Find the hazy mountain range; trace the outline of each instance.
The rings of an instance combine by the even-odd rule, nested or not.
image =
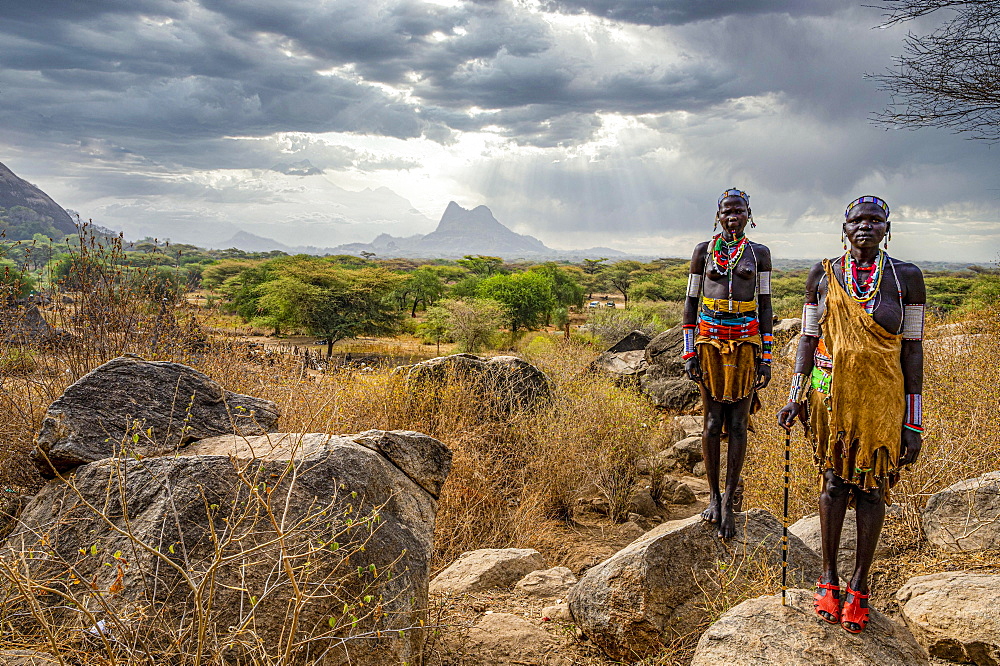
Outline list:
[[[625,253],[607,248],[592,248],[576,251],[561,251],[550,248],[534,237],[516,233],[500,223],[485,205],[468,210],[450,201],[435,229],[431,233],[402,236],[380,233],[369,243],[357,242],[328,247],[292,245],[238,228],[228,239],[221,239],[218,230],[205,229],[203,223],[199,234],[188,229],[179,229],[176,235],[158,230],[152,234],[205,247],[224,249],[233,247],[248,251],[280,250],[290,253],[327,254],[356,254],[369,251],[380,257],[457,258],[470,254],[500,256],[508,259],[570,258],[584,256],[624,257]],[[0,162],[0,209],[5,209],[5,217],[13,223],[16,215],[19,231],[28,238],[36,232],[52,235],[75,233],[74,221],[68,213],[40,189],[17,176]],[[406,200],[384,188],[353,193],[343,190],[345,203],[381,204],[380,216],[405,221],[419,214]],[[307,160],[290,164],[277,164],[269,170],[273,173],[295,176],[318,175],[318,171]],[[347,219],[352,211],[345,205],[339,211]]]
[[[453,201],[448,204],[435,230],[430,233],[401,237],[383,233],[369,243],[351,243],[325,248],[306,246],[288,246],[268,238],[242,231],[217,246],[218,250],[233,247],[249,251],[281,250],[291,253],[328,254],[358,254],[369,251],[380,257],[436,258],[456,258],[471,254],[498,256],[508,259],[527,258],[570,258],[584,256],[624,257],[626,253],[603,247],[564,251],[550,248],[534,237],[515,233],[497,220],[488,207],[481,205],[469,211]]]

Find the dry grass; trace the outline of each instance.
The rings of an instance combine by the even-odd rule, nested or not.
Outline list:
[[[539,547],[555,566],[565,554],[549,537],[554,522],[572,518],[577,498],[609,483],[609,461],[643,456],[663,438],[663,419],[642,396],[586,371],[597,350],[553,336],[527,335],[520,354],[546,372],[555,388],[552,402],[536,409],[509,413],[490,410],[459,382],[431,392],[413,392],[390,370],[312,372],[294,356],[255,350],[231,336],[208,347],[193,345],[208,313],[216,326],[225,323],[215,311],[191,308],[163,312],[134,294],[112,326],[96,316],[103,311],[99,298],[88,298],[45,315],[74,334],[78,342],[50,348],[7,344],[0,359],[0,482],[14,488],[34,488],[40,482],[26,458],[46,407],[73,381],[101,363],[128,351],[148,359],[184,362],[209,375],[229,390],[271,399],[281,407],[281,431],[352,433],[374,428],[416,430],[438,438],[454,451],[454,465],[439,502],[433,569],[440,569],[463,551],[485,547]],[[904,513],[887,526],[885,537],[893,542],[893,556],[876,564],[876,607],[891,607],[887,597],[908,575],[957,567],[1000,568],[998,555],[941,556],[919,540],[919,513],[928,495],[962,479],[1000,468],[1000,423],[997,418],[1000,365],[995,362],[994,342],[1000,335],[1000,317],[995,309],[960,322],[938,322],[929,326],[930,338],[937,336],[941,323],[960,324],[947,333],[974,332],[957,348],[953,340],[930,339],[926,344],[925,385],[926,436],[920,461],[904,475],[894,494]],[[784,434],[773,418],[787,395],[791,364],[778,353],[771,387],[763,393],[763,410],[756,415],[744,473],[747,507],[762,507],[780,516]],[[798,430],[792,441],[793,482],[790,514],[793,521],[816,510],[817,478],[810,446]],[[752,590],[719,584],[726,593],[713,597],[709,611],[714,616],[752,595],[777,591],[775,578],[763,570]],[[356,352],[432,357],[434,346],[365,341],[350,346]],[[688,663],[695,636],[671,646],[648,664],[659,666]]]

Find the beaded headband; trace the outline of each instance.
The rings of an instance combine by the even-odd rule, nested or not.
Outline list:
[[[850,203],[845,210],[845,220],[849,215],[851,210],[858,205],[866,203],[871,203],[876,205],[884,211],[887,221],[890,214],[890,210],[888,204],[880,198],[875,196],[862,196]]]
[[[743,191],[735,188],[729,188],[718,198],[718,206],[721,206],[724,200],[729,197],[733,197],[733,196],[742,198],[749,208],[749,195]]]

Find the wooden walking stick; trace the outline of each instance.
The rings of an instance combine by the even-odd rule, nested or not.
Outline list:
[[[789,506],[790,468],[790,450],[791,446],[790,437],[791,430],[789,428],[786,432],[784,452],[784,474],[782,532],[781,595],[782,606],[786,606],[787,575],[788,563],[788,540]]]

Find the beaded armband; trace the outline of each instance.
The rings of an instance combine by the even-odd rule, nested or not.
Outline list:
[[[687,296],[697,298],[700,294],[701,290],[702,278],[701,274],[690,273],[689,276],[687,288]]]
[[[762,348],[761,363],[770,364],[772,360],[773,334],[769,333],[762,333]]]
[[[771,292],[771,271],[763,271],[758,273],[758,294],[763,295],[769,295]]]
[[[696,355],[694,339],[695,337],[695,325],[683,325],[683,352],[681,358],[686,361]]]
[[[924,329],[924,316],[925,306],[921,304],[903,306],[903,315],[902,338],[905,340],[922,340]]]
[[[923,432],[922,419],[922,394],[906,394],[905,399],[905,411],[903,427],[910,430],[918,432]]]
[[[814,337],[820,337],[819,322],[818,304],[814,304],[806,303],[803,308],[802,321],[802,334]]]
[[[796,373],[792,375],[791,384],[788,401],[799,403],[805,400],[807,388],[811,385],[810,378],[805,373]]]

